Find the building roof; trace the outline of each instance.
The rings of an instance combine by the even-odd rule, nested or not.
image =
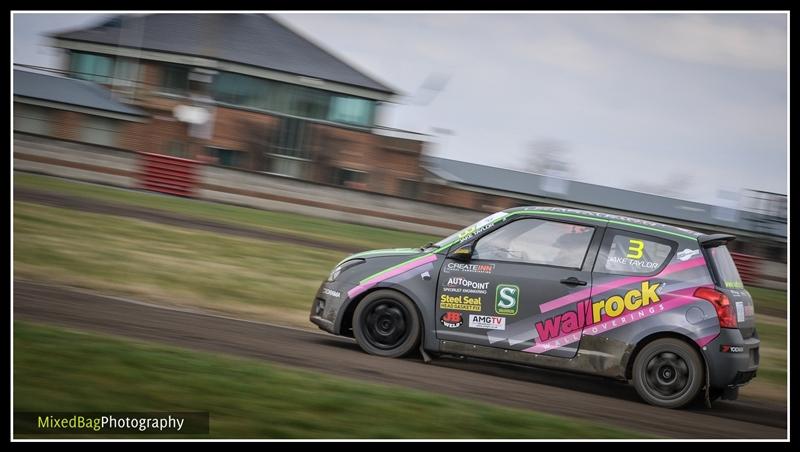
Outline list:
[[[142,16],[121,15],[92,28],[59,33],[51,35],[59,39],[94,43],[195,56],[242,64],[361,87],[384,93],[396,94],[391,88],[363,73],[268,15],[262,14],[154,14]]]
[[[761,214],[632,191],[507,169],[447,159],[427,156],[422,164],[424,168],[437,177],[451,183],[483,189],[547,199],[554,203],[565,202],[588,208],[606,209],[681,221],[699,225],[720,226],[740,230],[783,237],[787,237],[786,224]]]
[[[97,84],[87,81],[15,69],[14,73],[13,94],[17,96],[105,111],[122,114],[137,116],[148,116],[146,112],[137,108],[123,104],[115,99],[109,90]]]

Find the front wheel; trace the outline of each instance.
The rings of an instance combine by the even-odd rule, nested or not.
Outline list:
[[[415,306],[409,298],[397,292],[389,290],[379,290],[368,295],[359,303],[355,310],[353,320],[353,330],[356,341],[363,350],[370,354],[393,358],[405,356],[415,350],[419,343],[420,337],[421,323]]]
[[[633,384],[638,394],[647,402],[653,405],[668,408],[680,408],[693,401],[700,391],[704,376],[703,362],[697,351],[688,344],[680,340],[672,338],[665,338],[656,340],[646,345],[636,356],[633,367]]]

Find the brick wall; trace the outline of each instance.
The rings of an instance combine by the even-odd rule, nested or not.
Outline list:
[[[83,115],[79,113],[63,110],[55,110],[53,115],[54,127],[51,129],[55,137],[67,140],[80,140],[80,135],[81,119]]]
[[[217,107],[215,112],[213,138],[204,144],[214,147],[242,152],[244,155],[242,160],[244,168],[254,170],[263,170],[265,162],[261,154],[268,150],[269,143],[279,125],[279,121],[277,117],[261,113],[224,107]]]
[[[403,179],[418,181],[422,180],[422,170],[420,166],[420,157],[424,143],[420,141],[381,136],[368,132],[314,123],[311,127],[311,146],[315,168],[313,179],[318,182],[333,183],[336,172],[339,168],[368,172],[365,189],[369,191],[397,196],[401,195],[401,184]]]

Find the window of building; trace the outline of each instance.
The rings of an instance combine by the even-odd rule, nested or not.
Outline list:
[[[117,141],[119,125],[119,121],[114,119],[92,115],[83,115],[80,133],[80,137],[81,141],[88,143],[104,146],[115,147]]]
[[[281,122],[272,144],[273,153],[281,155],[305,159],[309,158],[309,153],[305,145],[306,132],[307,126],[306,122],[300,119],[294,118],[282,118]]]
[[[286,175],[293,177],[303,177],[307,170],[310,153],[306,143],[307,135],[307,121],[295,118],[282,118],[279,126],[270,143],[266,171]]]
[[[473,257],[479,259],[546,265],[578,269],[582,267],[588,248],[594,233],[595,229],[588,226],[536,219],[522,219],[508,224],[478,240],[474,248]]]
[[[372,113],[374,106],[374,102],[370,100],[346,96],[334,96],[331,101],[331,105],[328,119],[335,122],[339,122],[356,125],[369,126],[371,122]]]
[[[14,103],[14,131],[43,135],[51,135],[53,123],[53,110],[39,106],[18,103]]]
[[[211,86],[211,93],[213,98],[217,101],[230,104],[269,110],[272,109],[272,101],[271,96],[273,89],[272,84],[270,81],[240,74],[225,72],[221,72],[215,76]]]
[[[405,179],[399,179],[399,195],[405,197],[415,199],[419,196],[419,187],[421,182],[415,180]]]
[[[230,104],[242,104],[242,98],[243,94],[241,89],[242,85],[240,81],[243,76],[236,74],[222,72],[216,75],[212,83],[212,97],[217,101]]]
[[[674,242],[664,239],[619,230],[609,229],[604,238],[595,266],[595,272],[625,275],[654,275],[659,273],[670,257],[676,246]]]
[[[114,61],[113,57],[96,54],[80,52],[72,52],[70,55],[70,70],[74,77],[99,83],[110,83],[113,72]]]
[[[298,86],[295,86],[290,88],[290,106],[288,112],[293,115],[316,119],[326,119],[330,103],[330,95],[322,90]]]
[[[236,167],[240,168],[244,167],[244,156],[241,151],[219,148],[207,147],[206,152],[208,156],[214,158],[217,165],[232,167]]]
[[[117,57],[115,61],[114,70],[113,72],[114,82],[124,86],[131,86],[138,80],[138,76],[137,72],[138,68],[138,64],[131,58]]]
[[[375,102],[365,99],[342,95],[336,95],[324,90],[228,72],[220,72],[215,76],[211,86],[213,99],[228,104],[260,109],[305,118],[325,120],[354,125],[367,126],[371,124]]]
[[[336,172],[335,183],[338,185],[344,186],[349,188],[366,189],[367,179],[367,173],[364,171],[356,170],[345,168],[338,168]]]
[[[188,66],[165,64],[163,67],[163,74],[161,88],[168,93],[180,95],[185,95],[189,93],[189,74],[190,70]]]

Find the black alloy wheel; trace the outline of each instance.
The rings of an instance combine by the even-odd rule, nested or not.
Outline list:
[[[698,394],[702,385],[704,373],[701,357],[693,347],[682,340],[671,338],[665,338],[656,340],[646,345],[636,356],[633,368],[633,383],[640,396],[649,403],[658,406],[669,408],[677,408],[682,407],[693,401]]]
[[[387,290],[379,290],[368,295],[359,303],[354,312],[353,329],[356,340],[363,350],[371,354],[388,357],[402,357],[415,350],[419,343],[421,326],[418,313],[412,301],[398,292]]]

